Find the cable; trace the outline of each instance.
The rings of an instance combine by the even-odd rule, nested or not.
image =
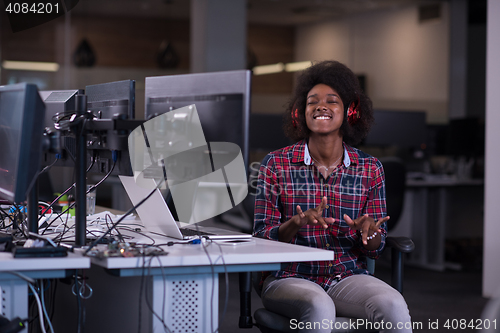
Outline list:
[[[163,183],[164,179],[158,183],[158,184],[145,198],[141,200],[138,204],[131,208],[123,215],[100,237],[92,243],[84,253],[84,255],[87,255],[90,250],[102,241],[102,239],[114,229],[117,227],[120,222],[121,222],[136,209],[140,206],[152,196],[155,192]]]
[[[86,195],[87,194],[94,190],[101,184],[110,176],[114,169],[116,165],[117,157],[116,159],[116,154],[117,153],[113,154],[113,160],[114,162],[111,169],[110,170],[99,182],[86,191]],[[64,210],[51,222],[50,222],[42,233],[43,235],[47,229],[54,223],[54,221],[61,217],[61,216],[75,206],[76,202],[73,202]],[[53,201],[49,207],[55,203],[61,197],[71,189],[76,186],[76,182],[74,184]],[[88,169],[87,173],[91,168],[93,164],[93,161],[91,165]],[[63,230],[63,235],[65,232],[65,227]],[[68,220],[69,216],[67,216]],[[66,228],[66,223],[65,226]],[[103,238],[99,239],[100,240]]]
[[[50,319],[52,320],[55,313],[55,300],[57,289],[57,283],[58,283],[57,279],[53,279],[51,283],[52,292],[50,302],[51,307],[50,314]]]
[[[82,318],[81,313],[82,315],[82,307],[79,290],[78,289],[76,293],[77,301],[77,332],[80,333],[81,333],[82,322]],[[75,270],[75,285],[78,285],[78,270]]]
[[[105,222],[108,229],[110,228],[108,221],[108,217],[111,222],[112,225],[113,223],[113,221],[110,215],[108,214],[106,214],[105,217]],[[120,233],[119,228],[116,228],[118,238],[120,241],[124,241],[124,238],[122,234]]]
[[[39,315],[39,319],[42,332],[42,333],[46,333],[44,321],[43,311],[39,295],[38,294],[31,283],[28,283],[29,288],[32,290],[34,296],[38,306]]]
[[[86,195],[87,194],[94,190],[103,182],[110,176],[116,164],[116,160],[115,159],[113,165],[111,169],[99,182],[86,191]],[[45,232],[54,222],[56,220],[75,206],[75,202],[74,202],[70,204],[69,204],[67,208],[61,212],[58,216],[56,216],[52,222],[50,222],[42,233],[43,235]],[[55,199],[49,206],[50,207],[65,194],[74,187],[76,186],[76,183],[73,183],[70,187]],[[89,169],[90,171],[90,168],[88,168],[87,173]],[[64,230],[63,228],[63,232],[64,234]]]
[[[145,273],[145,253],[143,253],[142,260],[143,258],[143,263],[141,273],[141,278],[139,294],[139,299],[138,303],[139,307],[138,312],[138,333],[141,333],[142,315],[142,306],[141,302],[142,298],[144,285]]]
[[[221,245],[216,242],[215,243],[219,248],[219,250],[221,254],[221,258],[223,263],[225,279],[225,299],[223,311],[220,322],[223,322],[223,320],[226,314],[228,302],[229,294],[229,278],[226,264],[224,259],[223,252]],[[218,332],[220,327],[220,323],[219,323],[218,327],[216,331],[217,332]]]
[[[23,274],[16,271],[8,271],[7,273],[13,274],[29,283],[35,283],[37,282],[33,279]]]
[[[10,214],[6,212],[3,208],[0,207],[0,212],[4,214],[4,216],[2,216],[2,218],[3,228],[7,228],[9,226],[5,226],[5,217],[7,217],[13,224],[13,219],[10,215]]]
[[[204,244],[202,243],[201,245],[209,261],[211,270],[212,278],[212,284],[211,297],[210,310],[210,314],[211,332],[214,332],[213,321],[213,304],[215,285],[215,272],[213,263],[207,250]],[[197,229],[198,231],[198,227],[195,223]]]
[[[164,270],[160,260],[158,256],[153,255],[153,258],[156,257],[158,261],[162,274],[163,286],[163,294],[162,313],[162,322],[165,322],[165,317],[166,299],[166,278]]]
[[[60,160],[60,155],[58,154],[56,154],[56,159],[49,165],[44,167],[37,175],[38,176],[43,173],[46,172],[52,168],[55,164],[56,163]]]
[[[52,120],[54,124],[54,128],[58,130],[64,130],[69,129],[71,122],[75,119],[73,118],[76,114],[76,112],[58,112],[52,116]],[[59,122],[63,122],[62,126]]]
[[[113,160],[113,164],[110,170],[98,183],[94,185],[86,192],[87,194],[91,192],[96,188],[110,176],[114,169],[116,165],[117,161],[117,155],[115,150],[112,151]]]
[[[42,281],[42,286],[40,289],[41,295],[41,299],[43,311],[43,313],[47,321],[51,332],[54,333],[54,330],[46,309],[44,296],[43,279]]]
[[[38,224],[39,223],[41,219],[50,208],[50,204],[47,203],[42,201],[39,201],[38,203],[39,207],[41,205],[47,207],[41,211],[40,216],[38,220]],[[49,217],[45,220],[50,220],[50,219],[54,213],[54,210],[51,210]]]
[[[162,324],[166,332],[169,333],[171,332],[167,325],[166,324],[164,319],[165,307],[166,297],[165,299],[166,285],[166,278],[163,270],[163,266],[161,265],[161,261],[157,258],[158,259],[160,268],[162,272],[163,284],[164,284],[163,301],[162,309],[163,309],[162,315],[161,319],[160,317],[154,310],[152,305],[148,299],[147,295],[148,293],[147,287],[148,285],[146,284],[144,295],[148,307],[152,313]],[[148,275],[151,275],[151,268],[152,260],[157,256],[153,254],[149,261],[148,268]],[[145,256],[143,256],[143,269],[144,271],[145,263]]]
[[[153,242],[150,244],[142,244],[138,243],[137,245],[154,246],[155,246],[156,242],[155,239],[146,234],[136,230],[128,226],[121,226],[118,228],[126,230],[133,232],[150,239]]]
[[[76,183],[73,183],[72,185],[57,197],[57,198],[53,200],[41,215],[41,217],[39,218],[39,222],[44,213],[44,212],[51,208],[61,197],[67,193],[76,186]],[[87,168],[86,173],[88,173],[92,168],[95,163],[96,156],[96,153],[94,152],[92,157],[91,158],[91,163],[89,167]],[[50,223],[47,228],[51,225]],[[58,217],[54,218],[57,219]]]
[[[62,222],[55,228],[57,229],[61,224],[63,225],[63,229],[60,235],[57,246],[60,246],[64,235],[72,229],[76,227],[75,226],[74,224],[73,226],[68,228],[68,220],[70,215],[69,212],[68,213],[66,216],[66,221],[64,221],[61,219]],[[57,218],[56,218],[49,224],[42,234],[44,234],[47,229],[51,226],[53,222],[57,220]],[[57,237],[53,239],[56,240]]]
[[[39,176],[43,173],[48,171],[59,159],[57,157],[54,162],[35,174],[28,187],[25,193],[25,194],[27,197],[33,187]]]
[[[64,214],[70,210],[74,205],[74,203],[71,204],[67,206],[69,207],[65,209],[50,222],[42,233],[43,235],[47,229],[58,219]],[[64,195],[68,192],[75,186],[76,186],[76,183],[75,183],[57,197],[49,206],[47,209],[51,207]]]

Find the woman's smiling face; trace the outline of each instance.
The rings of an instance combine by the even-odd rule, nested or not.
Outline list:
[[[307,95],[305,115],[307,125],[313,134],[326,135],[338,132],[343,122],[344,112],[344,105],[338,93],[332,88],[324,84],[318,84],[311,89]]]

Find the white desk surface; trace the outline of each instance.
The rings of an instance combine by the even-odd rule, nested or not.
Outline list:
[[[244,243],[236,245],[220,245],[220,247],[213,243],[206,246],[213,265],[221,266],[225,263],[226,266],[235,265],[266,264],[271,263],[292,262],[326,260],[332,260],[334,253],[330,251],[257,238],[254,237],[250,243]],[[160,267],[179,267],[210,266],[210,262],[201,244],[177,244],[169,247],[164,245],[163,249],[168,252],[168,255],[158,257],[151,261],[151,265],[149,265],[149,257],[146,256],[147,266],[153,268]],[[91,258],[93,264],[109,269],[128,269],[143,268],[144,262],[142,257],[127,258],[119,257],[109,257],[103,259],[95,258]],[[163,238],[160,242],[165,243],[171,239]],[[224,263],[221,256],[222,251]]]
[[[406,184],[409,187],[442,187],[463,186],[476,186],[485,184],[483,179],[460,179],[452,177],[430,177],[423,179],[407,179]]]
[[[48,271],[53,270],[76,269],[86,269],[90,267],[90,259],[74,253],[68,253],[68,257],[46,258],[42,257],[36,258],[14,258],[12,253],[8,252],[0,252],[0,272],[13,271]]]
[[[333,260],[334,252],[325,250],[253,237],[251,242],[234,245],[224,244],[218,241],[219,246],[213,243],[206,246],[206,250],[211,255],[209,260],[201,244],[176,244],[172,246],[161,246],[169,255],[160,256],[149,262],[150,257],[146,257],[147,267],[155,268],[207,266],[211,266],[210,259],[215,266],[245,265],[279,264],[285,262]],[[108,269],[137,269],[144,267],[144,259],[140,257],[115,257],[101,258],[91,257],[92,264]],[[146,233],[155,240],[156,244],[165,244],[171,241],[175,242],[180,240],[149,233],[143,228]],[[135,241],[149,245],[152,241],[146,237],[142,237],[135,233],[131,233],[121,229],[121,233],[137,237]],[[134,220],[124,220],[121,226],[135,226],[143,224],[138,218]],[[99,245],[102,250],[107,245]],[[221,249],[223,256],[224,262],[221,256]],[[99,210],[104,209],[99,206]],[[84,250],[74,250],[78,252]]]

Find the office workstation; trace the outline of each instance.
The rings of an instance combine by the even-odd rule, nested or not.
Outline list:
[[[474,62],[461,78],[456,69],[460,64],[460,55],[479,56],[464,47],[479,49],[479,25],[458,15],[456,4],[438,1],[442,15],[433,21],[420,21],[418,4],[389,9],[380,8],[378,12],[360,11],[315,22],[260,26],[253,13],[257,5],[245,9],[251,24],[244,28],[234,21],[231,28],[201,31],[193,22],[181,17],[134,18],[143,9],[135,8],[135,14],[114,13],[104,18],[99,6],[74,7],[70,21],[63,17],[31,30],[31,37],[22,32],[11,33],[2,27],[2,60],[16,59],[31,60],[55,59],[61,66],[57,72],[33,72],[2,68],[0,84],[35,80],[46,109],[75,110],[77,95],[86,95],[88,107],[101,122],[95,121],[87,136],[84,173],[90,166],[85,185],[95,185],[97,204],[118,210],[113,222],[133,206],[118,176],[131,173],[127,137],[133,129],[125,120],[145,122],[167,111],[191,104],[196,104],[207,142],[227,141],[222,135],[246,135],[246,142],[241,138],[229,139],[240,147],[247,173],[257,168],[265,154],[291,143],[281,131],[283,107],[290,95],[297,74],[283,70],[279,73],[258,75],[252,71],[250,93],[246,95],[236,91],[192,91],[181,83],[173,83],[174,90],[163,89],[176,77],[192,73],[212,72],[249,68],[245,63],[253,52],[259,61],[253,65],[298,62],[304,60],[336,59],[347,64],[364,80],[366,89],[374,104],[375,116],[381,115],[361,149],[383,160],[400,159],[407,170],[400,218],[388,235],[412,237],[416,249],[405,257],[405,267],[412,272],[405,287],[411,312],[413,306],[417,320],[435,318],[429,309],[420,309],[411,275],[441,277],[473,274],[474,294],[480,305],[468,315],[478,318],[485,303],[496,288],[495,251],[491,238],[496,234],[491,211],[495,179],[488,178],[488,153],[484,147],[490,123],[483,122],[487,110],[478,97],[480,66]],[[105,283],[95,283],[96,279],[122,286],[135,286],[120,302],[136,302],[144,263],[128,258],[110,258],[102,260],[93,257],[87,263],[89,284],[97,292],[87,301],[88,319],[100,317],[107,312],[96,310],[107,294]],[[150,287],[162,290],[165,276],[174,280],[198,270],[203,281],[214,281],[216,298],[212,304],[213,310],[225,304],[224,264],[215,264],[213,274],[206,253],[190,254],[186,268],[179,269],[183,251],[175,245],[163,248],[167,253],[160,261],[152,260]],[[63,158],[57,160],[52,152],[43,152],[39,170],[53,164],[49,171],[39,176],[39,199],[49,203],[77,181],[75,139],[71,136],[62,137]],[[277,267],[279,256],[266,258],[268,263],[237,262],[234,250],[243,251],[253,245],[258,252],[260,243],[221,247],[233,261],[229,265],[230,287],[238,286],[237,272]],[[202,224],[252,233],[253,224],[242,203]],[[90,243],[104,233],[111,223],[104,218],[97,222],[86,222],[87,230],[65,230],[61,241]],[[71,303],[73,317],[67,322],[56,313],[54,325],[64,328],[77,322],[76,298],[64,284],[56,295],[59,304]],[[87,39],[97,60],[96,65],[89,67],[76,67],[73,56],[83,39]],[[213,326],[230,332],[225,323],[237,323],[235,310],[221,320],[222,311],[212,311]],[[151,313],[144,299],[142,327],[146,331],[164,325]],[[156,56],[163,51],[177,54],[177,67],[161,68]],[[106,90],[106,85],[122,82],[124,94],[120,98],[92,95]],[[243,100],[248,106],[244,113],[224,112],[207,117],[202,108],[218,110],[232,109]],[[221,38],[232,52],[207,47],[229,31],[245,38]],[[241,124],[226,132],[219,127],[223,122],[206,123],[220,116],[228,122]],[[87,197],[73,188],[59,201],[63,206],[66,200]],[[461,29],[469,29],[469,46],[465,45],[454,29],[461,24]],[[134,303],[130,309],[127,323],[138,324],[138,306]],[[220,252],[219,246],[212,244],[207,249],[215,262]],[[206,14],[203,9],[191,3],[199,23]],[[166,189],[162,193],[175,217],[177,213]],[[236,290],[228,300],[234,310],[239,308]],[[16,51],[15,38],[32,52]],[[174,7],[154,7],[159,17]],[[148,37],[140,48],[136,46],[137,34]],[[215,204],[209,200],[201,200],[207,209],[216,211]],[[449,318],[465,315],[450,306]],[[74,280],[74,268],[84,269],[84,264],[63,272]],[[51,49],[54,56],[38,56],[37,51]],[[160,40],[168,37],[169,46],[159,50]],[[57,36],[52,43],[43,38],[43,34]],[[163,298],[152,299],[158,307],[163,307]],[[195,252],[203,248],[193,243],[188,249]],[[69,225],[82,225],[69,215]],[[286,15],[275,14],[275,21],[284,20]],[[231,7],[237,18],[242,9]],[[218,26],[210,18],[205,21],[207,25]],[[367,40],[380,40],[377,47]],[[148,231],[140,222],[136,228]],[[125,226],[131,221],[125,218],[121,224]],[[112,120],[114,113],[120,114],[119,119]],[[120,130],[103,127],[122,126]],[[443,291],[442,298],[452,300]],[[464,1],[461,6],[475,6]],[[86,327],[95,328],[89,320]],[[276,13],[285,13],[284,6]],[[63,126],[66,119],[57,119]],[[378,272],[383,273],[383,261]]]
[[[150,123],[133,120],[135,90],[133,81],[127,80],[86,87],[85,91],[53,91],[39,93],[46,99],[44,104],[35,86],[23,84],[5,88],[7,92],[23,89],[31,93],[23,103],[32,121],[23,125],[34,127],[23,131],[4,120],[5,138],[20,141],[19,151],[11,151],[5,156],[24,158],[17,166],[3,165],[14,174],[24,163],[34,168],[31,172],[17,172],[20,181],[5,185],[3,197],[21,205],[27,193],[35,192],[38,197],[37,165],[45,165],[47,169],[60,160],[67,168],[75,163],[76,182],[49,204],[37,210],[33,221],[28,217],[25,222],[18,216],[13,217],[13,226],[6,225],[5,232],[11,234],[14,257],[19,256],[22,249],[33,249],[26,257],[44,257],[45,250],[71,251],[67,261],[67,269],[89,268],[89,256],[94,265],[104,268],[117,276],[153,276],[151,283],[154,297],[149,326],[153,332],[161,331],[176,319],[169,317],[173,308],[163,309],[161,304],[178,292],[162,289],[166,280],[179,281],[189,280],[201,289],[195,291],[201,309],[185,325],[191,325],[199,320],[195,330],[211,332],[218,326],[218,274],[224,272],[244,272],[279,269],[281,262],[331,258],[332,253],[245,237],[242,241],[232,235],[222,238],[190,238],[176,240],[170,229],[162,225],[166,213],[171,213],[154,180],[158,175],[154,168],[164,159],[163,170],[168,176],[170,201],[179,200],[174,214],[184,217],[183,200],[194,202],[193,213],[194,223],[205,219],[210,209],[198,198],[215,179],[199,181],[200,189],[193,198],[179,197],[173,190],[176,184],[204,175],[205,169],[199,170],[200,157],[193,160],[176,160],[174,164],[182,163],[182,169],[171,167],[172,161],[169,157],[211,139],[210,145],[199,151],[211,150],[212,172],[225,169],[227,173],[222,193],[230,196],[232,207],[220,207],[211,200],[215,210],[209,218],[236,206],[246,197],[247,180],[244,162],[247,158],[246,145],[248,134],[248,103],[250,83],[249,70],[151,78],[151,80],[170,80],[177,84],[166,85],[146,82],[147,100],[146,111],[151,114]],[[148,202],[147,217],[132,224],[118,225],[128,215],[112,216],[108,214],[97,217],[87,212],[90,204],[86,197],[93,191],[99,191],[99,184],[113,174],[129,176],[134,168],[152,182],[153,191],[160,199],[159,205]],[[222,146],[211,140],[228,141],[241,145],[244,151],[232,157],[240,160],[236,173],[217,156],[227,154]],[[53,268],[41,259],[39,267],[31,267],[33,260],[23,262],[32,270],[42,272],[32,275],[36,278],[67,277],[56,271],[52,275],[45,272],[61,266],[58,260]],[[138,196],[138,188],[128,188],[135,210],[147,200],[150,189]],[[131,130],[138,124],[142,143],[148,147],[147,152],[131,150],[141,143],[128,142],[134,135]],[[94,169],[103,174],[102,180],[89,188],[85,176]],[[224,132],[210,127],[210,123],[229,125],[230,119],[234,119],[230,127],[238,127],[242,130]],[[47,242],[42,248],[29,247],[29,241],[38,237]],[[4,113],[11,112],[17,105],[7,98],[2,98],[8,102],[1,106]],[[60,198],[74,190],[75,199],[62,206]],[[60,131],[60,136],[49,137],[50,129],[42,136],[42,126]],[[26,270],[15,264],[19,259],[12,259],[13,264],[5,267],[6,271]],[[19,300],[26,299],[18,307],[27,307],[27,290],[14,298]],[[27,317],[27,312],[10,312],[6,306],[5,314],[10,319],[14,313],[20,317]],[[244,195],[239,194],[234,183],[238,180],[244,184]],[[109,251],[108,248],[126,247],[125,253]],[[148,152],[165,154],[155,158],[148,156]],[[36,155],[22,156],[24,152],[38,151]],[[64,325],[54,321],[55,328],[64,329]],[[179,91],[171,91],[164,86],[176,86]],[[16,191],[8,198],[9,185]],[[42,149],[42,138],[47,139],[47,147]],[[213,133],[204,134],[203,128],[212,129]],[[34,136],[27,139],[19,133],[27,133]],[[190,95],[189,88],[202,96]],[[78,141],[83,132],[83,148]],[[167,145],[175,150],[160,150]],[[21,206],[32,209],[30,202]],[[164,132],[166,137],[159,137],[157,132]],[[175,108],[170,104],[177,101],[179,105]],[[144,238],[142,234],[157,232]],[[80,275],[68,274],[78,280]],[[195,235],[199,234],[198,227],[193,230]],[[94,94],[95,88],[99,88],[99,95]],[[172,215],[171,223],[177,227]],[[83,188],[83,196],[77,191]],[[135,183],[134,176],[128,181]],[[102,247],[102,242],[111,244]],[[198,105],[190,103],[200,100]]]

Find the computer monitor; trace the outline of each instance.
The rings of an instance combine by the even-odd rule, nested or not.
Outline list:
[[[384,147],[391,146],[395,146],[403,148],[415,148],[420,149],[421,145],[426,143],[426,113],[421,111],[406,111],[374,110],[374,123],[371,128],[369,133],[363,143],[363,145],[370,146],[380,146]]]
[[[135,115],[135,80],[123,80],[113,82],[91,85],[86,86],[85,91],[87,98],[87,109],[93,112],[94,115],[99,119],[112,119],[117,116],[125,116],[129,119],[134,119]]]
[[[38,92],[36,85],[24,83],[6,86],[0,86],[0,142],[2,142],[2,149],[0,149],[0,197],[14,203],[22,203],[27,200],[27,195],[39,170],[42,150],[42,140],[45,112],[45,106]]]
[[[41,97],[45,104],[45,127],[55,128],[54,123],[58,120],[53,118],[56,117],[60,118],[63,116],[75,111],[75,96],[78,94],[83,94],[84,90],[78,89],[80,90],[62,90],[42,91],[38,91]]]
[[[145,116],[146,120],[166,112],[195,103],[205,137],[207,142],[229,142],[237,144],[241,149],[245,165],[248,165],[249,143],[250,86],[251,78],[251,72],[247,70],[177,75],[146,77],[145,88]]]
[[[469,117],[461,119],[453,119],[449,121],[448,130],[448,154],[455,157],[465,156],[466,157],[479,157],[484,156],[484,148],[485,126],[484,120],[477,117]]]
[[[294,143],[292,140],[286,137],[283,130],[283,114],[255,114],[250,114],[250,150],[255,151],[263,151],[268,152],[282,148]]]
[[[250,103],[251,72],[247,70],[232,71],[150,77],[146,77],[145,86],[145,116],[146,120],[175,109],[195,104],[206,142],[228,142],[236,144],[240,147],[244,164],[248,166],[249,158],[249,125]],[[178,219],[176,208],[171,199],[167,198],[167,202],[176,220]],[[182,131],[176,131],[175,141],[182,142]]]
[[[135,80],[124,80],[86,86],[85,91],[87,98],[87,110],[91,112],[95,119],[134,119],[135,115]],[[128,131],[121,131],[109,130],[107,131],[94,131],[89,134],[87,148],[89,152],[89,157],[96,150],[98,156],[97,161],[90,172],[105,173],[109,172],[113,164],[113,150],[118,156],[118,160],[112,174],[131,175],[132,171],[128,151]]]
[[[65,90],[43,91],[38,91],[45,104],[45,117],[44,126],[50,130],[55,130],[55,124],[60,120],[71,117],[75,110],[75,100],[77,94],[83,94],[84,90],[81,89],[77,90]],[[61,139],[62,152],[59,160],[56,166],[62,166],[73,167],[75,164],[76,145],[74,137],[68,136],[63,136]],[[54,161],[55,157],[54,153],[45,152],[42,157],[42,166],[50,165]]]

